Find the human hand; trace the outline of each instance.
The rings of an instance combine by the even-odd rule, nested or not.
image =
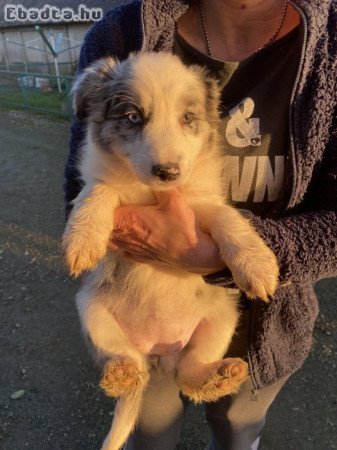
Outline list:
[[[203,232],[198,225],[193,211],[189,206],[180,192],[176,188],[168,191],[157,193],[158,204],[151,206],[128,206],[116,209],[114,219],[114,228],[109,245],[110,248],[121,250],[126,258],[136,262],[176,268],[204,275],[221,270],[225,265],[221,260],[218,248],[209,235]]]

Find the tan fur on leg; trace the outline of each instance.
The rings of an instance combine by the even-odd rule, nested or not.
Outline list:
[[[263,240],[255,231],[250,224],[238,211],[228,205],[212,205],[201,204],[193,206],[195,213],[205,229],[209,231],[214,241],[218,244],[221,256],[223,260],[231,271],[234,280],[237,286],[246,293],[249,298],[258,298],[268,301],[268,296],[273,295],[277,288],[279,271],[276,257]]]
[[[114,189],[107,185],[97,183],[97,184],[85,187],[74,202],[74,207],[67,223],[62,240],[62,247],[65,258],[71,274],[77,276],[86,270],[95,268],[97,264],[105,255],[107,251],[107,246],[113,226],[113,212],[118,204],[118,198]]]
[[[149,378],[149,374],[146,372],[140,372],[135,362],[108,361],[105,365],[103,375],[99,385],[104,391],[107,396],[112,397],[118,397],[129,394],[132,391],[138,388]]]
[[[223,360],[224,364],[204,383],[201,385],[193,384],[196,383],[191,380],[190,384],[186,382],[182,384],[181,389],[183,393],[197,404],[203,402],[211,402],[216,401],[223,396],[237,393],[241,384],[249,376],[248,368],[248,364],[240,358],[227,358]]]

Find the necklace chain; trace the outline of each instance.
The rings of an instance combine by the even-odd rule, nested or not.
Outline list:
[[[284,23],[287,11],[288,5],[288,0],[285,0],[281,18],[278,26],[271,37],[266,44],[256,50],[254,53],[256,53],[271,44],[276,38],[281,30],[282,27]],[[201,21],[202,21],[203,30],[207,48],[208,56],[213,57],[210,43],[206,24],[203,7],[203,3],[202,0],[199,0],[199,5]]]

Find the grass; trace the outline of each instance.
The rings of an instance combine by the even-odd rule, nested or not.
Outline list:
[[[56,91],[44,92],[38,89],[30,88],[25,88],[21,90],[12,86],[0,85],[0,103],[4,105],[11,106],[21,109],[31,109],[42,112],[50,113],[67,117],[71,116],[67,109],[68,105],[68,96],[63,93],[61,94]]]

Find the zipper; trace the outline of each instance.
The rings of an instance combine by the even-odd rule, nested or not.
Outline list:
[[[253,373],[253,367],[251,355],[251,349],[250,342],[251,344],[252,326],[252,319],[254,314],[255,304],[252,300],[249,319],[248,332],[248,361],[250,377],[253,385],[253,389],[251,391],[251,401],[256,401],[258,400],[259,392],[259,387]]]
[[[142,0],[140,7],[141,17],[142,35],[142,43],[141,47],[140,52],[145,52],[147,49],[147,41],[145,33],[144,13],[144,3]]]
[[[259,392],[258,389],[253,388],[251,391],[252,395],[251,393],[251,401],[258,401]]]
[[[295,127],[294,120],[294,100],[297,94],[299,81],[301,76],[306,52],[308,33],[308,26],[306,17],[302,10],[295,4],[291,0],[289,2],[297,11],[301,17],[303,25],[303,42],[300,61],[293,89],[292,90],[289,109],[289,125],[290,147],[290,151],[292,175],[293,180],[291,192],[287,203],[284,205],[283,210],[286,211],[291,203],[294,197],[295,193],[295,188],[297,184],[297,180],[296,159],[295,154],[294,131]]]

